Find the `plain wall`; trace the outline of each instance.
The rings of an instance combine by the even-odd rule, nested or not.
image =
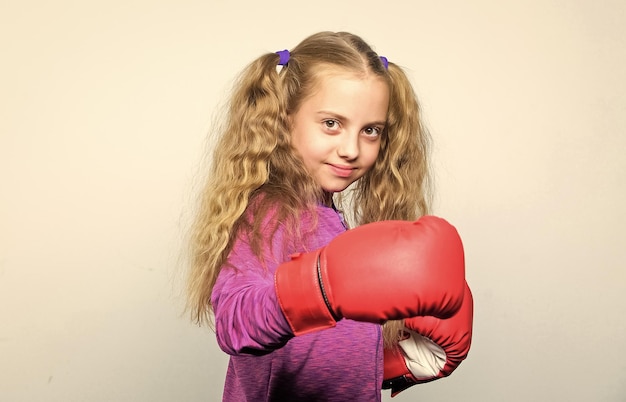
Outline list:
[[[234,75],[261,53],[293,47],[307,35],[322,30],[347,30],[361,35],[381,54],[405,68],[415,85],[433,141],[433,165],[436,189],[434,212],[454,222],[466,242],[467,277],[475,297],[475,336],[470,356],[450,378],[411,388],[393,401],[626,401],[626,212],[626,3],[622,1],[321,1],[299,2],[131,0],[119,1],[18,0],[0,3],[0,400],[9,402],[38,401],[220,401],[227,358],[217,347],[213,333],[181,317],[180,276],[184,265],[181,250],[200,166],[216,106],[223,101]]]

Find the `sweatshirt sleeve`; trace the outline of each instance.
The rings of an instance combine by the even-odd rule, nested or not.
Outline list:
[[[215,319],[215,329],[219,346],[225,352],[232,355],[241,354],[264,354],[281,347],[294,336],[280,308],[274,285],[274,272],[280,261],[274,256],[284,254],[264,251],[264,266],[254,254],[245,239],[240,238],[235,241],[226,265],[222,268],[213,290],[212,297]],[[279,242],[282,236],[276,236],[273,243]]]

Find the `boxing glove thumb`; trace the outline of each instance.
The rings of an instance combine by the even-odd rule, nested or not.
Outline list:
[[[386,348],[384,352],[384,376],[383,389],[391,388],[391,395],[395,396],[402,391],[416,384],[428,382],[450,375],[468,355],[471,344],[473,319],[473,299],[469,288],[466,284],[462,306],[451,318],[441,319],[434,317],[415,317],[406,319],[404,323],[406,328],[403,338],[392,348]]]

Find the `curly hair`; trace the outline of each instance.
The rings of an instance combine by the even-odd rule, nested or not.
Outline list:
[[[221,268],[225,263],[233,242],[240,230],[246,230],[250,237],[253,250],[260,257],[262,242],[260,226],[269,210],[278,206],[273,222],[279,222],[294,236],[299,236],[298,223],[303,212],[314,213],[314,207],[327,196],[306,170],[301,159],[291,146],[288,117],[297,111],[304,100],[313,94],[319,82],[330,69],[364,75],[373,74],[385,80],[389,84],[390,96],[387,124],[381,138],[381,146],[375,165],[343,195],[337,196],[338,206],[350,213],[356,225],[383,220],[414,220],[429,211],[428,151],[429,137],[421,122],[419,105],[410,81],[400,67],[390,61],[386,69],[378,55],[361,37],[345,32],[321,32],[309,36],[291,50],[288,66],[278,68],[279,55],[275,53],[264,54],[248,65],[237,79],[229,102],[226,116],[214,151],[208,178],[200,195],[199,206],[192,228],[190,245],[191,265],[187,283],[188,307],[195,322],[211,325],[211,293]],[[385,323],[385,345],[396,338],[402,322]]]

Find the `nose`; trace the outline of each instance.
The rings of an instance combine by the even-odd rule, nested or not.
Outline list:
[[[339,142],[337,148],[337,152],[339,156],[344,159],[352,161],[358,158],[360,150],[359,149],[359,141],[358,133],[344,132],[339,137]]]

